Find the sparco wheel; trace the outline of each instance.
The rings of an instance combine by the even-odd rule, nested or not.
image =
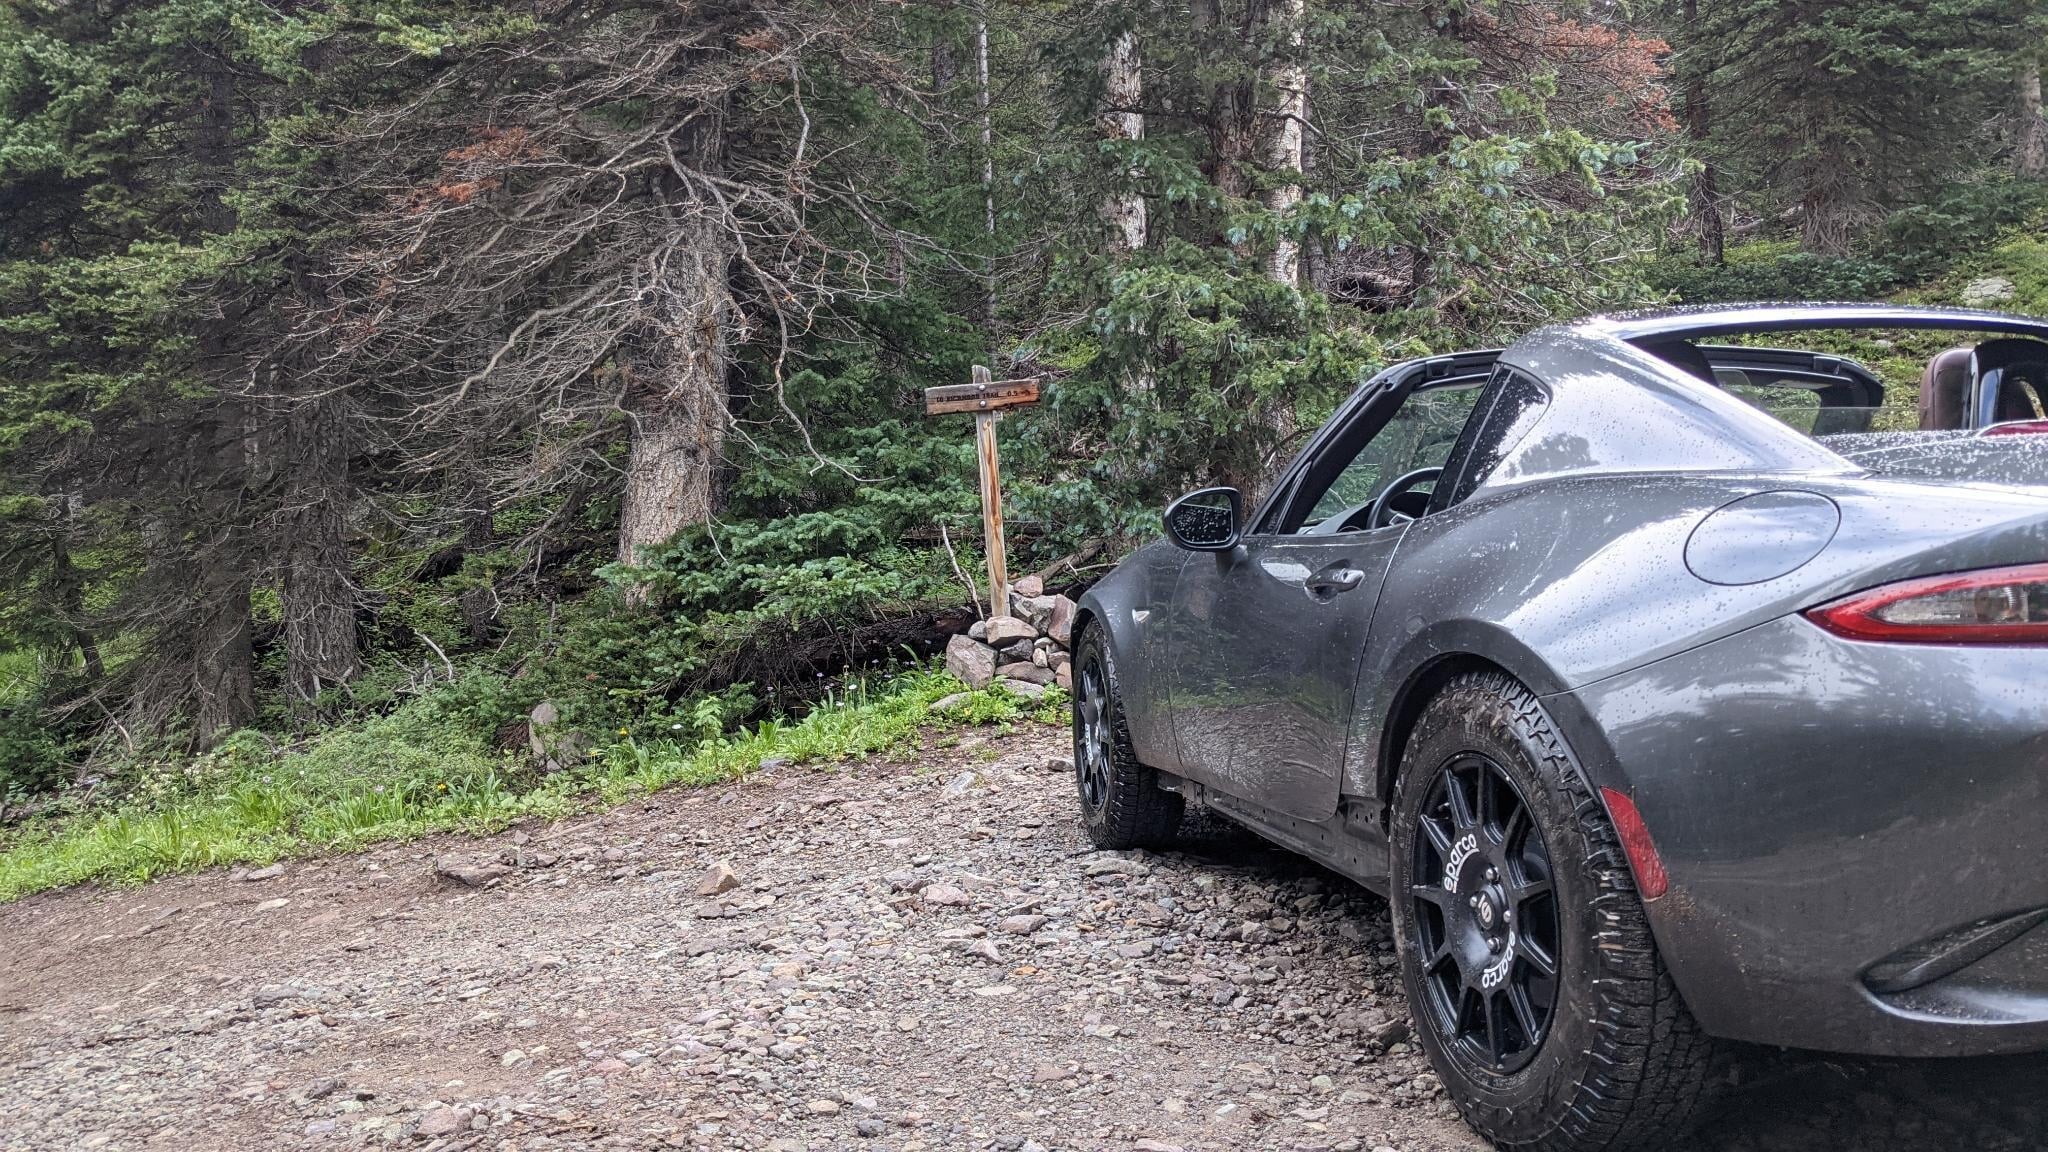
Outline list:
[[[1077,789],[1089,838],[1100,848],[1118,850],[1159,844],[1171,839],[1182,820],[1183,797],[1158,788],[1156,773],[1138,762],[1130,745],[1114,669],[1099,626],[1084,631],[1074,660],[1073,733]]]
[[[1537,698],[1505,674],[1485,673],[1454,679],[1426,707],[1402,756],[1392,824],[1392,906],[1404,981],[1423,1044],[1452,1100],[1472,1127],[1505,1150],[1585,1152],[1655,1147],[1688,1124],[1707,1094],[1711,1044],[1692,1021],[1657,953],[1625,858],[1606,815]]]

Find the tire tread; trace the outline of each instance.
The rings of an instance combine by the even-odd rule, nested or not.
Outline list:
[[[1470,672],[1448,683],[1425,708],[1408,745],[1415,748],[1434,726],[1484,717],[1538,753],[1537,769],[1568,797],[1572,820],[1588,849],[1582,873],[1595,878],[1592,917],[1599,926],[1589,955],[1595,959],[1595,1042],[1585,1074],[1550,1132],[1531,1140],[1498,1145],[1508,1152],[1609,1152],[1660,1147],[1690,1125],[1709,1103],[1716,1078],[1717,1046],[1693,1020],[1658,952],[1628,862],[1604,806],[1536,695],[1504,672]],[[1469,1123],[1484,1128],[1464,1103],[1455,1101]]]

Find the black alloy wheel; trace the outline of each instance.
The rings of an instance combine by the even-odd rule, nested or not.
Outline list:
[[[1436,1031],[1476,1063],[1504,1073],[1524,1068],[1546,1039],[1558,995],[1559,926],[1551,862],[1522,793],[1501,767],[1485,755],[1467,754],[1442,765],[1424,803],[1412,849],[1411,913],[1415,927],[1410,943],[1424,977],[1425,1003],[1418,1007],[1435,1015]]]
[[[1085,810],[1092,815],[1100,813],[1109,800],[1115,748],[1110,722],[1110,700],[1105,669],[1098,660],[1081,667],[1075,683],[1075,758],[1078,791]]]
[[[1184,797],[1160,787],[1158,773],[1138,761],[1131,743],[1120,699],[1114,664],[1100,628],[1089,625],[1078,636],[1073,663],[1073,745],[1077,793],[1089,838],[1098,848],[1118,850],[1159,846],[1173,839],[1184,813]]]
[[[1717,1047],[1692,1020],[1656,948],[1646,908],[1603,802],[1539,697],[1504,672],[1484,670],[1453,677],[1429,700],[1404,743],[1390,814],[1392,913],[1402,975],[1420,1043],[1462,1118],[1503,1152],[1616,1152],[1665,1148],[1712,1095]]]

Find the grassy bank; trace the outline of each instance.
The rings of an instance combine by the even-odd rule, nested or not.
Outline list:
[[[795,721],[767,721],[738,733],[691,741],[643,738],[623,732],[576,769],[542,776],[523,753],[498,750],[463,721],[458,708],[441,696],[422,697],[384,717],[328,732],[304,747],[275,750],[254,733],[238,737],[207,757],[138,766],[119,804],[31,821],[0,839],[0,901],[85,882],[138,883],[162,875],[236,863],[262,864],[286,856],[345,851],[367,844],[451,830],[489,831],[526,817],[551,819],[612,804],[662,788],[735,780],[771,759],[817,763],[859,758],[902,747],[928,724],[1010,723],[1034,715],[1056,721],[1063,706],[1057,692],[1036,707],[998,690],[979,692],[940,715],[930,705],[962,687],[942,672],[920,670],[871,684],[860,680]]]

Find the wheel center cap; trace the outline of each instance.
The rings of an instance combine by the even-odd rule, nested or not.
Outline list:
[[[1499,915],[1493,897],[1491,893],[1481,893],[1476,910],[1477,919],[1482,928],[1490,930],[1498,923]]]

